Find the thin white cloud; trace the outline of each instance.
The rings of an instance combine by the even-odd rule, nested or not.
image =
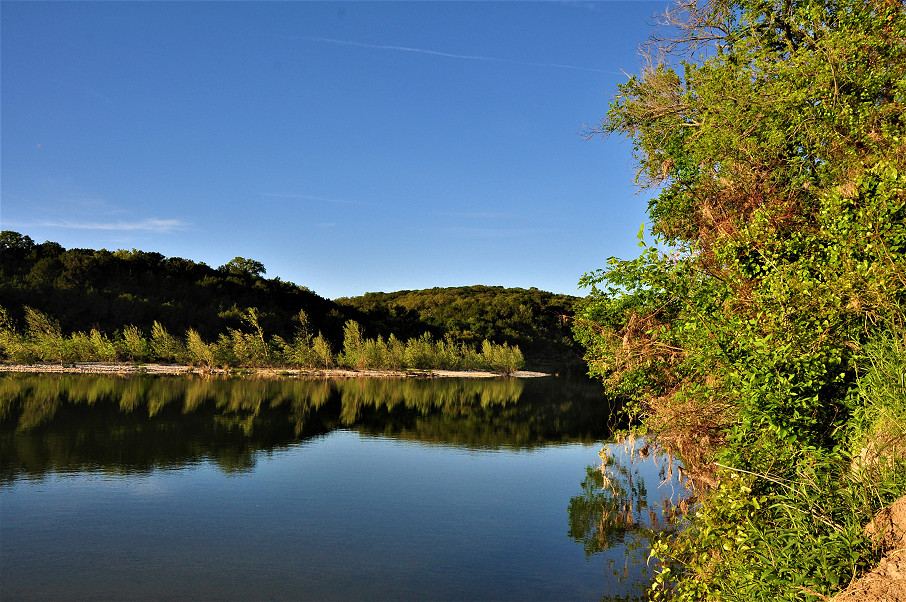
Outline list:
[[[163,233],[187,229],[190,225],[182,220],[151,218],[139,221],[97,222],[75,221],[66,220],[41,222],[26,224],[7,224],[16,227],[40,227],[68,229],[108,231],[142,231]]]
[[[331,44],[379,50],[384,50],[415,53],[464,60],[495,62],[536,67],[578,70],[619,75],[623,72],[559,63],[535,62],[477,55],[472,55],[452,53],[420,48],[392,45],[373,44],[354,41],[320,37],[306,36],[291,36],[275,34],[279,37]]]
[[[309,195],[288,193],[260,193],[264,196],[285,199],[292,199],[316,201],[322,202],[344,204],[361,204],[360,202],[356,201],[321,197]]]

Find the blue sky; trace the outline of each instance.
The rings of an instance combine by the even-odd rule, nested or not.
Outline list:
[[[616,139],[584,141],[581,130],[601,119],[618,84],[641,68],[638,47],[649,33],[653,15],[667,8],[667,1],[531,2],[1,2],[0,224],[40,241],[54,240],[66,247],[141,249],[201,261],[216,267],[239,255],[263,262],[269,277],[279,276],[330,298],[382,291],[479,284],[528,287],[575,295],[581,274],[603,266],[608,256],[633,257],[648,198],[634,189],[630,143]]]

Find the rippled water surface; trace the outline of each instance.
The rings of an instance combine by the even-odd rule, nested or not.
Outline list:
[[[653,462],[624,469],[619,491],[630,501],[631,520],[616,529],[606,517],[627,506],[602,489],[599,450],[607,443],[610,406],[594,384],[550,378],[527,380],[408,380],[286,381],[9,375],[0,377],[0,503],[0,592],[4,598],[428,599],[599,600],[633,593],[632,584],[647,578],[642,541],[632,527],[656,519],[653,503],[669,495]],[[612,462],[620,463],[620,455],[612,445]]]

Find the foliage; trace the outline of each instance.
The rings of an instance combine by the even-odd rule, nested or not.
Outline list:
[[[633,398],[630,410],[662,447],[680,456],[699,491],[699,504],[680,533],[663,541],[656,554],[680,561],[681,568],[666,566],[662,581],[680,599],[796,599],[808,597],[802,587],[826,593],[843,584],[867,558],[854,535],[881,501],[854,503],[856,486],[845,476],[851,442],[861,439],[890,405],[872,378],[884,371],[876,342],[880,332],[902,333],[906,324],[906,65],[906,4],[900,0],[872,3],[857,0],[740,0],[721,2],[682,2],[666,18],[678,35],[650,46],[650,66],[622,86],[598,132],[631,137],[642,184],[657,188],[649,206],[653,240],[635,260],[610,260],[606,269],[588,274],[580,282],[591,291],[576,310],[575,330],[593,372],[613,392]],[[878,486],[902,490],[903,481],[894,470]],[[752,549],[734,556],[740,544],[726,529],[736,530]],[[732,479],[732,474],[755,475],[755,481]],[[827,497],[830,503],[815,510],[817,501]]]
[[[165,332],[184,333],[191,327],[206,341],[214,341],[215,364],[251,366],[283,362],[301,367],[328,366],[334,361],[330,349],[342,348],[345,323],[355,320],[371,341],[372,364],[378,355],[400,367],[406,342],[429,332],[433,338],[473,346],[484,340],[521,347],[535,366],[558,370],[580,360],[565,318],[571,315],[576,298],[542,291],[481,286],[394,293],[369,293],[362,297],[329,301],[296,284],[263,277],[265,266],[256,260],[238,257],[216,269],[199,262],[139,250],[65,249],[54,241],[37,244],[29,237],[9,230],[0,232],[0,305],[7,309],[9,319],[23,322],[27,306],[58,322],[61,334],[97,330],[100,337],[112,339],[127,328],[152,333],[151,350],[138,349],[134,330],[128,356],[139,361],[152,355],[174,362],[185,344],[166,340]],[[88,357],[84,349],[70,353],[74,357]],[[21,348],[15,353],[25,361],[28,355]],[[300,331],[299,313],[306,317]],[[110,357],[108,345],[102,356]],[[323,339],[315,345],[316,333]],[[272,337],[265,342],[262,332]]]
[[[428,332],[404,342],[392,335],[388,340],[364,338],[360,324],[350,319],[346,324],[343,350],[335,359],[330,344],[321,333],[312,338],[308,331],[306,314],[302,311],[297,317],[301,325],[291,343],[276,334],[268,338],[258,320],[258,312],[253,307],[242,313],[248,332],[230,328],[213,342],[207,342],[195,328],[189,328],[182,340],[169,333],[158,321],[153,323],[150,340],[134,325],[127,326],[111,338],[93,328],[88,334],[78,331],[65,336],[56,321],[42,312],[25,306],[29,330],[24,334],[19,332],[5,310],[0,306],[0,356],[15,361],[53,361],[57,362],[96,361],[106,362],[141,361],[185,362],[198,367],[230,366],[254,368],[292,366],[311,370],[330,368],[335,362],[340,366],[356,370],[450,369],[473,370],[491,370],[508,375],[522,368],[524,361],[519,348],[483,341],[480,352],[470,345],[453,343],[451,336],[436,342]]]
[[[129,324],[147,332],[156,321],[171,331],[182,332],[194,327],[202,337],[214,339],[229,328],[239,329],[244,325],[247,308],[257,308],[259,324],[268,331],[287,338],[292,332],[294,318],[302,309],[327,337],[338,337],[345,317],[339,306],[293,283],[263,278],[264,266],[258,261],[237,257],[216,270],[200,262],[138,250],[66,249],[54,242],[36,244],[27,236],[9,230],[0,232],[0,303],[16,321],[25,319],[24,307],[29,306],[57,320],[65,332],[97,330],[109,336]]]
[[[262,274],[267,273],[263,263],[255,260],[236,256],[226,264],[219,267],[218,270],[233,274],[245,276],[253,278],[260,278]]]
[[[183,345],[173,336],[158,322],[154,321],[151,334],[150,347],[154,355],[161,360],[167,362],[172,362],[183,356]]]
[[[680,523],[682,530],[661,539],[653,548],[652,555],[667,562],[658,577],[659,599],[671,593],[680,599],[758,601],[815,599],[818,594],[827,595],[847,585],[852,579],[878,559],[877,552],[862,532],[865,523],[874,511],[896,499],[906,488],[906,462],[885,471],[884,477],[867,479],[851,472],[834,458],[812,457],[787,478],[728,470],[721,475],[720,485]]]
[[[365,343],[361,328],[357,322],[350,320],[344,325],[344,336],[343,351],[337,358],[339,365],[354,369],[363,369],[366,365]]]
[[[519,346],[524,352],[529,363],[534,365],[553,364],[564,366],[577,363],[580,353],[570,332],[568,319],[572,316],[577,297],[558,295],[533,288],[529,289],[482,286],[465,287],[438,288],[390,293],[367,293],[360,297],[336,299],[339,305],[363,312],[359,323],[366,324],[368,330],[386,338],[391,334],[410,340],[428,331],[435,338],[449,338],[456,343],[472,344],[485,340]]]
[[[351,320],[346,323],[343,352],[337,358],[338,365],[353,369],[409,369],[490,370],[510,375],[525,366],[520,349],[506,344],[496,345],[486,340],[482,342],[481,351],[476,351],[472,345],[458,344],[449,336],[442,340],[436,340],[427,332],[418,337],[411,338],[404,342],[399,340],[393,335],[386,341],[380,336],[374,339],[364,337],[361,327],[357,322]]]
[[[886,464],[897,458],[906,458],[906,333],[881,331],[865,347],[870,363],[868,368],[858,381],[859,389],[858,404],[849,423],[850,450],[862,469],[880,462]]]
[[[189,329],[186,334],[186,357],[191,365],[213,366],[215,362],[213,348],[208,344],[204,342],[198,332],[193,329]]]

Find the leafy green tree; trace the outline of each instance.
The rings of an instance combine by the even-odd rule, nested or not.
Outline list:
[[[141,362],[146,360],[151,354],[151,347],[148,341],[144,337],[138,327],[130,325],[123,329],[122,334],[122,346],[124,355],[131,361],[136,362]]]
[[[195,365],[212,366],[215,364],[214,350],[211,345],[205,343],[198,332],[194,329],[189,329],[186,334],[186,343],[185,345],[186,353],[190,363]]]
[[[182,355],[184,350],[183,346],[177,338],[169,333],[158,321],[153,322],[150,345],[155,358],[167,362],[172,362],[177,360]]]
[[[426,332],[421,337],[408,339],[406,343],[405,360],[407,368],[422,369],[429,369],[434,365],[435,351],[434,340],[430,333]]]
[[[402,370],[405,366],[405,353],[406,347],[405,343],[399,340],[395,335],[391,333],[386,342],[387,351],[386,366],[392,370]]]
[[[112,362],[118,360],[118,354],[115,342],[111,340],[108,336],[100,332],[96,329],[92,329],[89,334],[94,357],[98,360],[104,362]]]
[[[238,256],[218,268],[219,270],[233,274],[258,278],[267,272],[262,262]]]
[[[329,341],[319,332],[312,342],[312,352],[313,360],[317,367],[327,369],[331,367],[333,363],[333,353]]]
[[[249,308],[241,314],[243,322],[253,331],[248,333],[233,329],[228,329],[228,337],[232,346],[232,354],[242,366],[259,367],[269,364],[271,350],[265,338],[263,330],[259,323],[259,317],[257,309]]]
[[[34,349],[27,342],[24,336],[18,331],[9,314],[5,308],[0,307],[0,355],[15,362],[26,363],[31,363],[37,359]]]
[[[355,320],[348,320],[344,327],[344,336],[343,351],[337,359],[338,363],[342,366],[354,369],[364,369],[366,365],[365,340],[360,326]]]
[[[64,337],[59,322],[53,318],[41,312],[30,307],[25,307],[26,322],[28,327],[28,337],[33,345],[37,356],[43,361],[54,361],[62,363],[66,359]]]

